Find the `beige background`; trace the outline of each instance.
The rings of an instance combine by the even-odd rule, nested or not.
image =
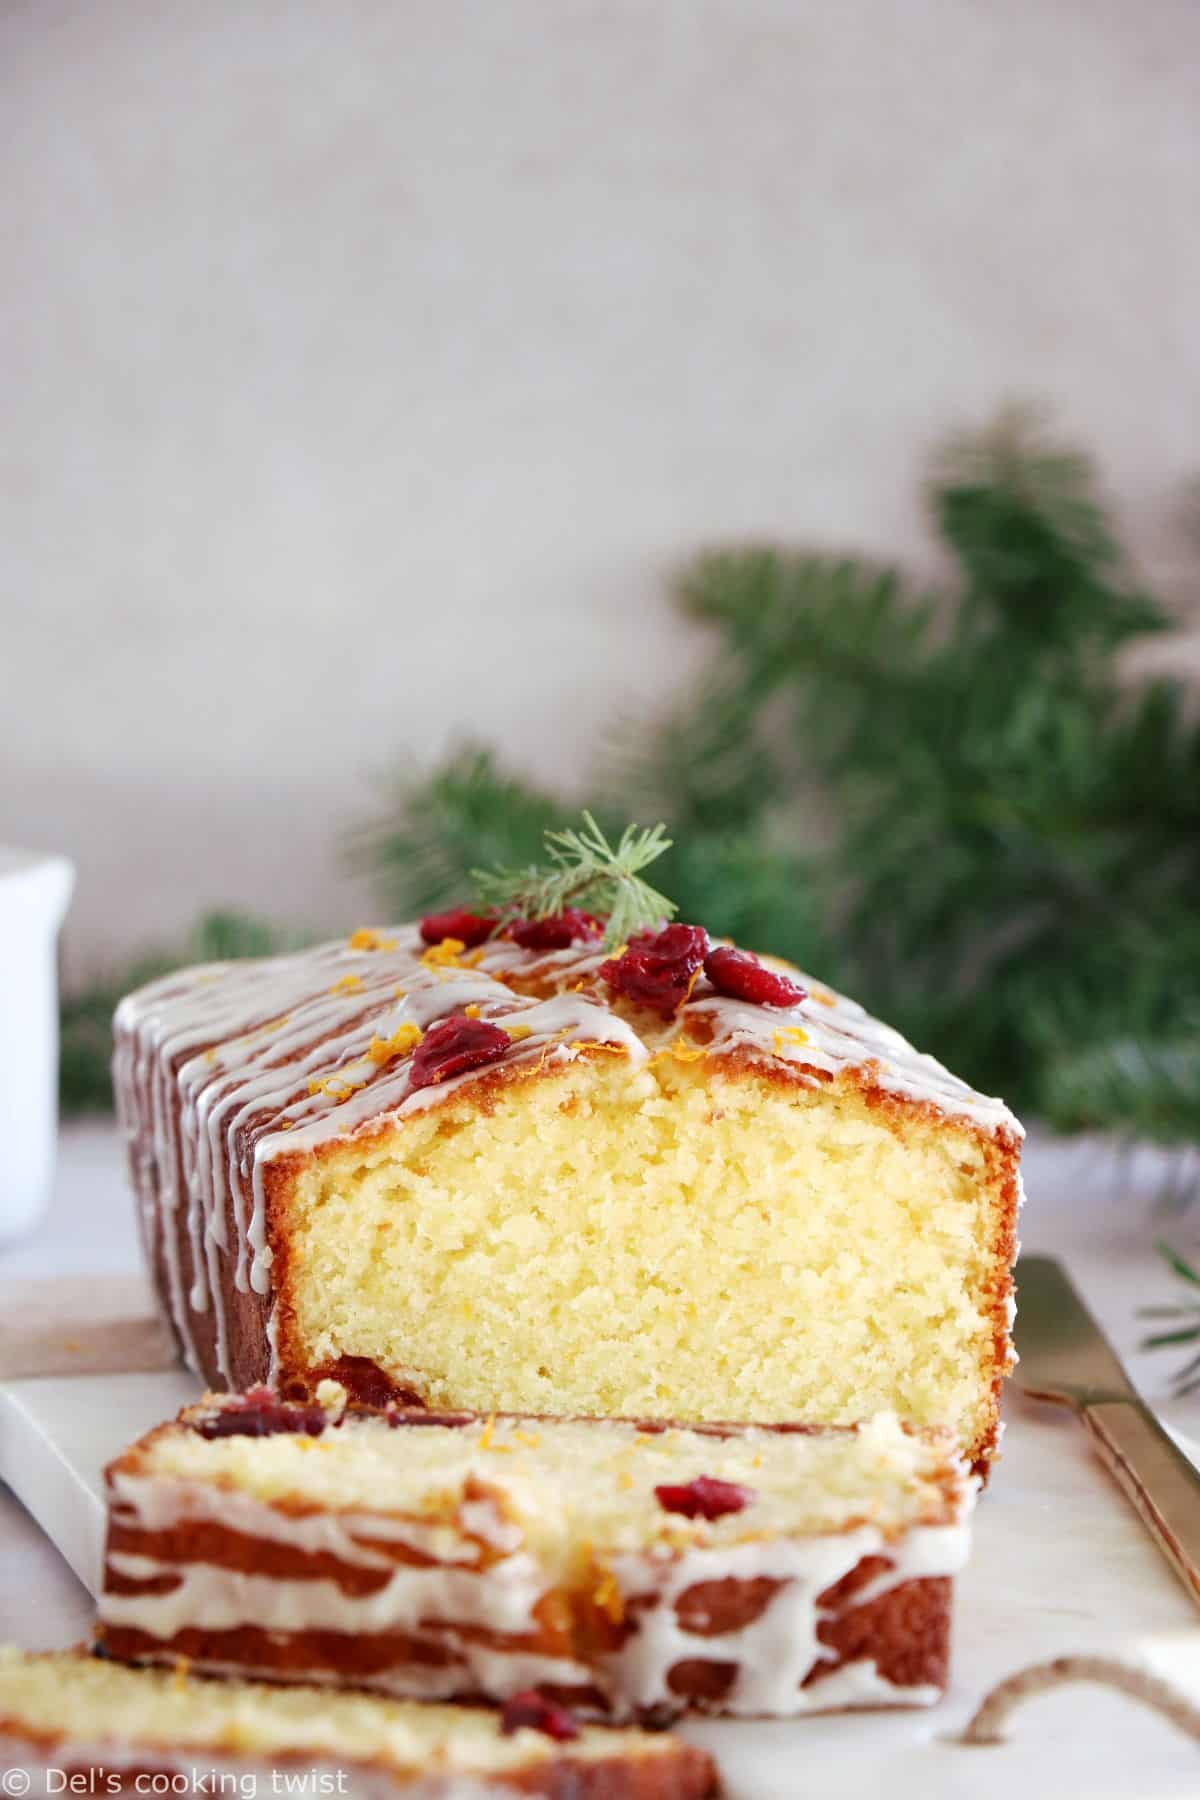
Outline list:
[[[377,781],[402,754],[428,760],[467,731],[500,741],[518,764],[576,782],[615,708],[660,703],[697,655],[665,604],[665,576],[695,544],[753,532],[928,558],[916,486],[920,457],[947,427],[978,420],[1012,392],[1050,397],[1065,427],[1097,450],[1143,570],[1183,599],[1192,575],[1175,519],[1184,482],[1200,469],[1200,7],[1191,0],[498,0],[358,1],[12,0],[0,8],[0,839],[68,850],[82,870],[67,952],[74,974],[133,944],[178,931],[205,901],[238,901],[314,922],[357,919],[364,897],[338,864],[340,838],[378,803]]]

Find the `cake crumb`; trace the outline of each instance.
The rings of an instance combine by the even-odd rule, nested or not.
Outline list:
[[[344,1413],[349,1399],[348,1391],[344,1385],[331,1378],[325,1378],[318,1383],[315,1396],[318,1404],[326,1411],[338,1417]]]

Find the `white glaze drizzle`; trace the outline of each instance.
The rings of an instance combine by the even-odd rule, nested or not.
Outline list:
[[[498,939],[453,963],[428,962],[416,926],[401,926],[367,934],[371,948],[343,940],[286,956],[206,966],[169,975],[127,997],[117,1011],[114,1086],[148,1253],[163,1260],[167,1305],[189,1364],[200,1370],[193,1320],[212,1309],[217,1368],[231,1381],[222,1263],[232,1260],[234,1288],[266,1296],[271,1292],[272,1249],[267,1236],[266,1177],[272,1165],[440,1103],[465,1085],[496,1071],[494,1064],[412,1091],[410,1054],[382,1063],[368,1055],[373,1038],[388,1039],[403,1025],[428,1026],[472,1006],[487,1020],[527,1028],[502,1059],[505,1071],[562,1064],[584,1040],[614,1046],[635,1066],[644,1064],[667,1029],[651,1031],[615,1010],[596,972],[607,954],[592,944],[544,953]],[[693,1019],[711,1031],[710,1050],[768,1059],[802,1085],[847,1074],[993,1134],[1019,1138],[1022,1129],[1003,1103],[977,1093],[850,1000],[803,976],[810,997],[790,1008],[764,1007],[718,995],[703,979],[678,1015],[680,1031]],[[186,1292],[177,1225],[183,1209],[193,1277]],[[506,984],[552,989],[549,999],[530,998]],[[275,1319],[267,1313],[274,1371]]]
[[[673,1556],[623,1555],[613,1558],[612,1569],[625,1605],[636,1602],[639,1628],[610,1662],[610,1684],[631,1706],[653,1708],[670,1705],[674,1699],[667,1678],[675,1663],[695,1659],[737,1662],[737,1674],[720,1710],[748,1716],[786,1716],[835,1707],[874,1704],[924,1704],[938,1697],[938,1689],[895,1686],[883,1678],[870,1658],[845,1665],[806,1688],[801,1685],[813,1665],[831,1659],[817,1635],[823,1614],[817,1596],[847,1576],[864,1556],[886,1556],[891,1566],[854,1594],[847,1606],[860,1606],[906,1581],[953,1575],[965,1564],[970,1536],[965,1522],[913,1528],[890,1542],[876,1526],[864,1526],[846,1533],[688,1550]],[[745,1581],[765,1579],[781,1582],[758,1616],[738,1630],[717,1636],[690,1633],[680,1621],[675,1604],[689,1587],[729,1577]]]
[[[948,1116],[965,1119],[989,1132],[1023,1136],[1023,1128],[1001,1100],[978,1093],[927,1054],[918,1052],[900,1033],[868,1014],[859,1004],[802,976],[810,997],[789,1008],[769,1008],[711,993],[696,996],[686,1011],[712,1020],[714,1049],[745,1047],[792,1065],[803,1078],[810,1069],[837,1076],[849,1071],[868,1074],[880,1089],[935,1106]]]

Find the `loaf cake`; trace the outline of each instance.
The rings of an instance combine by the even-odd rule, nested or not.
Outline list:
[[[657,1723],[686,1708],[749,1716],[781,1716],[852,1707],[930,1704],[947,1683],[952,1578],[965,1559],[974,1487],[946,1432],[906,1430],[889,1414],[854,1428],[760,1427],[382,1411],[282,1402],[264,1389],[241,1399],[210,1399],[133,1446],[107,1471],[109,1524],[99,1631],[104,1648],[119,1658],[164,1662],[183,1656],[198,1670],[355,1685],[410,1697],[502,1700],[532,1687],[584,1717]]]
[[[148,1258],[183,1355],[209,1386],[238,1391],[262,1382],[301,1398],[332,1377],[368,1401],[551,1413],[850,1422],[888,1408],[917,1423],[948,1423],[981,1469],[995,1450],[1001,1380],[1008,1370],[1021,1128],[1001,1103],[978,1094],[851,1001],[791,969],[711,942],[700,928],[676,923],[606,948],[598,921],[581,912],[505,925],[461,910],[410,926],[363,930],[310,951],[173,973],[126,998],[116,1014],[115,1086]]]
[[[361,1800],[503,1800],[514,1795],[552,1800],[710,1800],[719,1792],[713,1766],[706,1754],[663,1735],[579,1728],[563,1711],[530,1697],[502,1715],[486,1710],[192,1678],[181,1665],[173,1671],[138,1670],[71,1652],[35,1656],[0,1647],[0,1791],[13,1794],[337,1794]]]

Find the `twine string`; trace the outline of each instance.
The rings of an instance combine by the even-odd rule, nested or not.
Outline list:
[[[1089,1682],[1117,1690],[1154,1711],[1195,1741],[1200,1743],[1200,1709],[1177,1687],[1147,1670],[1104,1656],[1076,1654],[1059,1657],[1021,1670],[998,1684],[984,1699],[965,1728],[960,1742],[971,1746],[1005,1742],[1005,1727],[1015,1711],[1029,1699],[1072,1683]]]

